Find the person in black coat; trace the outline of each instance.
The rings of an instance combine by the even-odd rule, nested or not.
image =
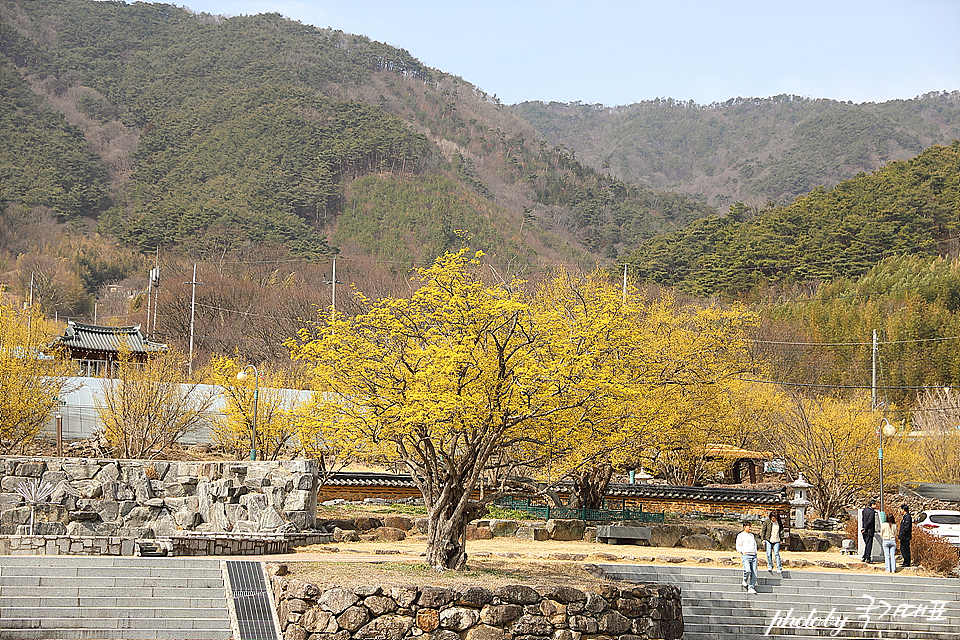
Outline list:
[[[876,500],[870,499],[867,507],[863,509],[861,521],[861,532],[864,543],[864,550],[862,558],[862,562],[867,563],[872,563],[872,547],[876,531],[876,513],[873,507],[876,505]]]
[[[910,544],[912,535],[912,519],[908,505],[902,504],[900,508],[902,512],[901,520],[899,526],[898,536],[900,544],[900,549],[903,560],[902,567],[907,567],[911,566]]]

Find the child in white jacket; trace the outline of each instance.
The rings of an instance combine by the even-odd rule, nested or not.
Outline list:
[[[756,589],[758,566],[758,562],[757,557],[758,547],[756,539],[751,530],[751,522],[743,522],[743,529],[738,535],[736,539],[736,549],[741,555],[743,563],[743,579],[742,586],[747,589],[747,594],[757,594]]]

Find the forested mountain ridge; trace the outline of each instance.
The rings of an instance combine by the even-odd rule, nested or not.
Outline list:
[[[829,190],[819,188],[784,207],[769,207],[754,217],[746,205],[733,206],[727,216],[712,216],[696,221],[684,229],[649,240],[624,259],[634,279],[678,288],[696,296],[754,294],[771,285],[783,286],[809,282],[818,283],[859,276],[885,258],[897,256],[938,256],[954,252],[960,221],[960,139],[949,146],[933,146],[911,160],[892,162],[872,174],[861,173]]]
[[[929,93],[912,99],[858,104],[788,95],[765,98],[738,98],[708,105],[663,98],[614,108],[580,103],[526,102],[511,106],[512,110],[530,122],[549,144],[561,144],[575,151],[582,162],[622,179],[657,189],[672,189],[721,208],[739,201],[758,208],[770,201],[781,205],[822,185],[828,188],[863,171],[873,171],[890,161],[909,159],[933,144],[947,144],[960,137],[960,90]]]
[[[5,89],[24,97],[0,124],[4,139],[18,137],[19,150],[0,149],[0,171],[12,177],[1,187],[8,225],[47,210],[63,223],[97,222],[101,231],[143,251],[160,247],[197,256],[223,255],[251,243],[283,245],[296,256],[316,259],[337,250],[369,252],[403,266],[430,261],[439,250],[456,246],[463,232],[494,258],[520,269],[579,260],[586,267],[616,256],[637,239],[674,229],[715,211],[688,198],[624,184],[583,166],[564,150],[537,142],[532,128],[488,95],[459,78],[424,66],[404,50],[334,30],[315,28],[271,14],[222,18],[171,5],[80,0],[1,0],[0,5],[0,65]],[[74,147],[54,159],[30,142],[49,135],[52,109],[63,115],[55,125],[70,133]],[[411,195],[427,184],[435,191],[429,224],[410,217]],[[45,162],[56,167],[56,181],[35,168]],[[71,126],[81,129],[86,145]]]

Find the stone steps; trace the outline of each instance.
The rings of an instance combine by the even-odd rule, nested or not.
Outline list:
[[[154,558],[87,556],[0,556],[0,638],[7,640],[113,639],[120,640],[228,640],[233,636],[222,569],[218,560],[195,558]]]
[[[882,573],[875,574],[830,573],[786,570],[782,576],[761,571],[758,577],[757,595],[749,594],[741,587],[742,573],[741,568],[723,568],[605,564],[599,566],[607,577],[635,582],[653,582],[678,586],[682,596],[685,640],[757,640],[772,636],[788,636],[794,638],[908,638],[912,640],[958,640],[960,636],[960,579],[921,577],[907,570],[894,575]]]

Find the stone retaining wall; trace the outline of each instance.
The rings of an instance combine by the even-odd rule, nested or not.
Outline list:
[[[167,544],[172,556],[257,555],[292,553],[294,547],[332,542],[332,536],[317,534],[231,534],[215,534],[196,533],[180,535],[159,540]]]
[[[676,587],[652,584],[629,587],[604,586],[594,593],[563,586],[536,587],[513,585],[492,590],[481,587],[458,589],[428,586],[360,586],[350,589],[338,587],[324,591],[315,585],[282,575],[283,565],[273,565],[271,579],[284,640],[402,640],[406,638],[422,638],[432,640],[590,640],[604,638],[610,640],[682,639],[683,627],[680,593]]]
[[[316,520],[317,470],[315,461],[180,462],[74,458],[0,457],[0,534],[18,534],[18,527],[30,523],[31,508],[15,490],[21,485],[38,482],[53,488],[53,494],[36,506],[34,534],[82,537],[121,537],[144,538],[168,537],[184,531],[227,532],[260,532],[313,530]]]
[[[135,542],[134,538],[108,537],[95,537],[73,538],[65,536],[1,536],[0,541],[0,555],[85,555],[108,556],[133,556],[135,551]]]
[[[171,556],[244,555],[261,555],[293,552],[294,547],[331,542],[332,536],[319,534],[206,534],[202,533],[151,539]],[[0,555],[76,555],[131,556],[136,554],[136,539],[120,537],[92,537],[42,536],[0,536]]]

